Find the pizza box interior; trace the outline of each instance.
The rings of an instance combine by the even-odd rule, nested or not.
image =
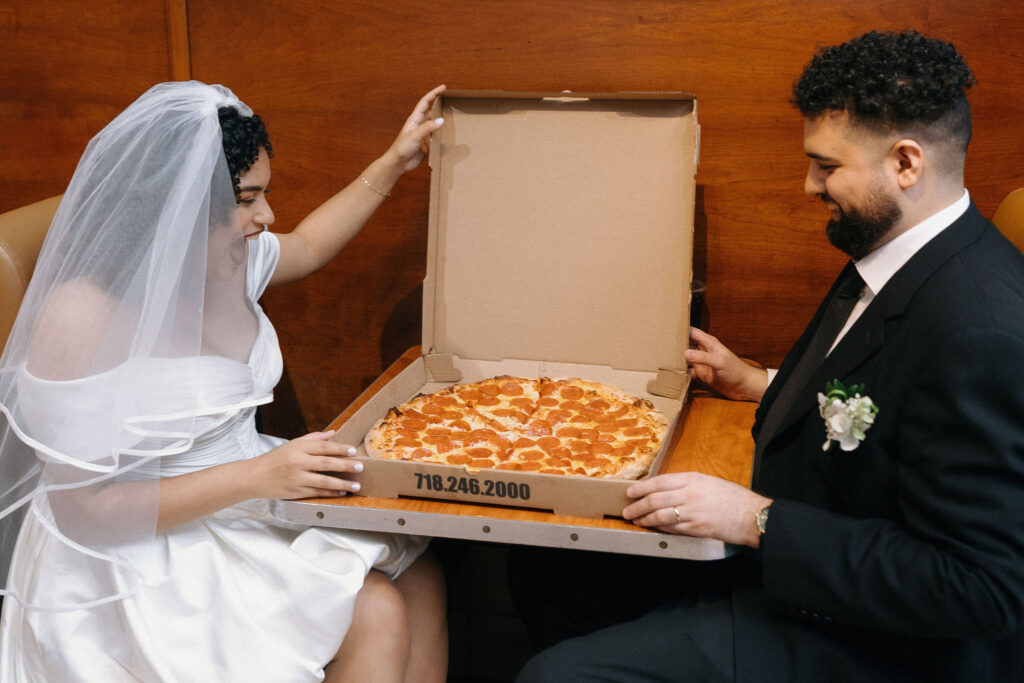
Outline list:
[[[405,497],[434,498],[553,510],[556,514],[583,517],[619,516],[628,499],[625,493],[630,481],[485,469],[473,474],[459,466],[368,458],[362,446],[365,435],[389,409],[420,393],[499,375],[560,378],[575,377],[609,383],[649,400],[669,418],[671,434],[686,399],[689,378],[683,354],[688,345],[695,181],[699,136],[695,97],[682,93],[531,93],[488,91],[446,91],[435,105],[435,116],[444,116],[445,124],[432,138],[430,151],[431,185],[427,265],[423,299],[422,356],[398,375],[339,427],[335,440],[356,445],[365,470],[358,476],[362,495],[385,498]],[[667,436],[650,474],[662,467],[670,440]]]

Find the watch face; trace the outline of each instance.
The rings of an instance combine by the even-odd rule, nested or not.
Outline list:
[[[766,529],[766,525],[768,517],[769,508],[765,507],[759,511],[756,517],[756,523],[758,530],[760,534],[764,534]]]

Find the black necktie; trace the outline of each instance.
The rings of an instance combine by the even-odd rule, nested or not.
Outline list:
[[[843,272],[818,326],[807,347],[769,409],[758,437],[759,445],[763,446],[772,437],[794,401],[823,362],[858,300],[865,283],[851,262]]]

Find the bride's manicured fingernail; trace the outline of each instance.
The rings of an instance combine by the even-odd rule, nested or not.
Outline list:
[[[350,446],[347,451],[348,455],[350,456],[354,456],[358,453],[357,452],[356,448]]]
[[[361,486],[358,482],[354,482],[352,485],[351,490],[354,492],[361,490]]]
[[[363,470],[363,464],[358,462],[355,462],[353,468],[355,472],[362,472]]]

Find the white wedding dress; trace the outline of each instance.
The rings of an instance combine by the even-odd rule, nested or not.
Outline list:
[[[122,599],[86,609],[50,611],[28,609],[11,597],[5,598],[0,626],[0,683],[114,683],[124,681],[198,683],[290,683],[323,680],[323,667],[338,649],[352,615],[356,594],[371,567],[396,577],[425,550],[426,538],[299,526],[275,521],[265,500],[252,500],[156,535],[156,547],[137,548],[127,544],[111,549],[112,555],[146,557],[146,585]],[[161,476],[181,474],[229,461],[255,457],[284,441],[256,433],[253,415],[258,398],[268,395],[281,376],[282,362],[275,331],[257,305],[259,329],[248,364],[217,357],[149,360],[145,368],[117,368],[115,372],[148,372],[153,390],[132,399],[142,404],[164,400],[167,388],[196,375],[205,379],[205,401],[235,409],[206,419],[199,438],[187,452],[159,459]],[[45,503],[35,502],[25,518],[10,574],[28,589],[25,602],[54,605],[80,602],[105,590],[115,593],[128,583],[117,564],[92,562],[47,531]],[[106,380],[107,373],[74,382],[62,382],[59,392],[48,382],[25,375],[23,391],[36,392],[43,409],[26,420],[43,420],[69,414],[60,402],[76,405],[83,443],[88,439],[89,415],[81,408]],[[254,303],[266,286],[280,253],[277,238],[266,232],[250,242],[248,295]]]

